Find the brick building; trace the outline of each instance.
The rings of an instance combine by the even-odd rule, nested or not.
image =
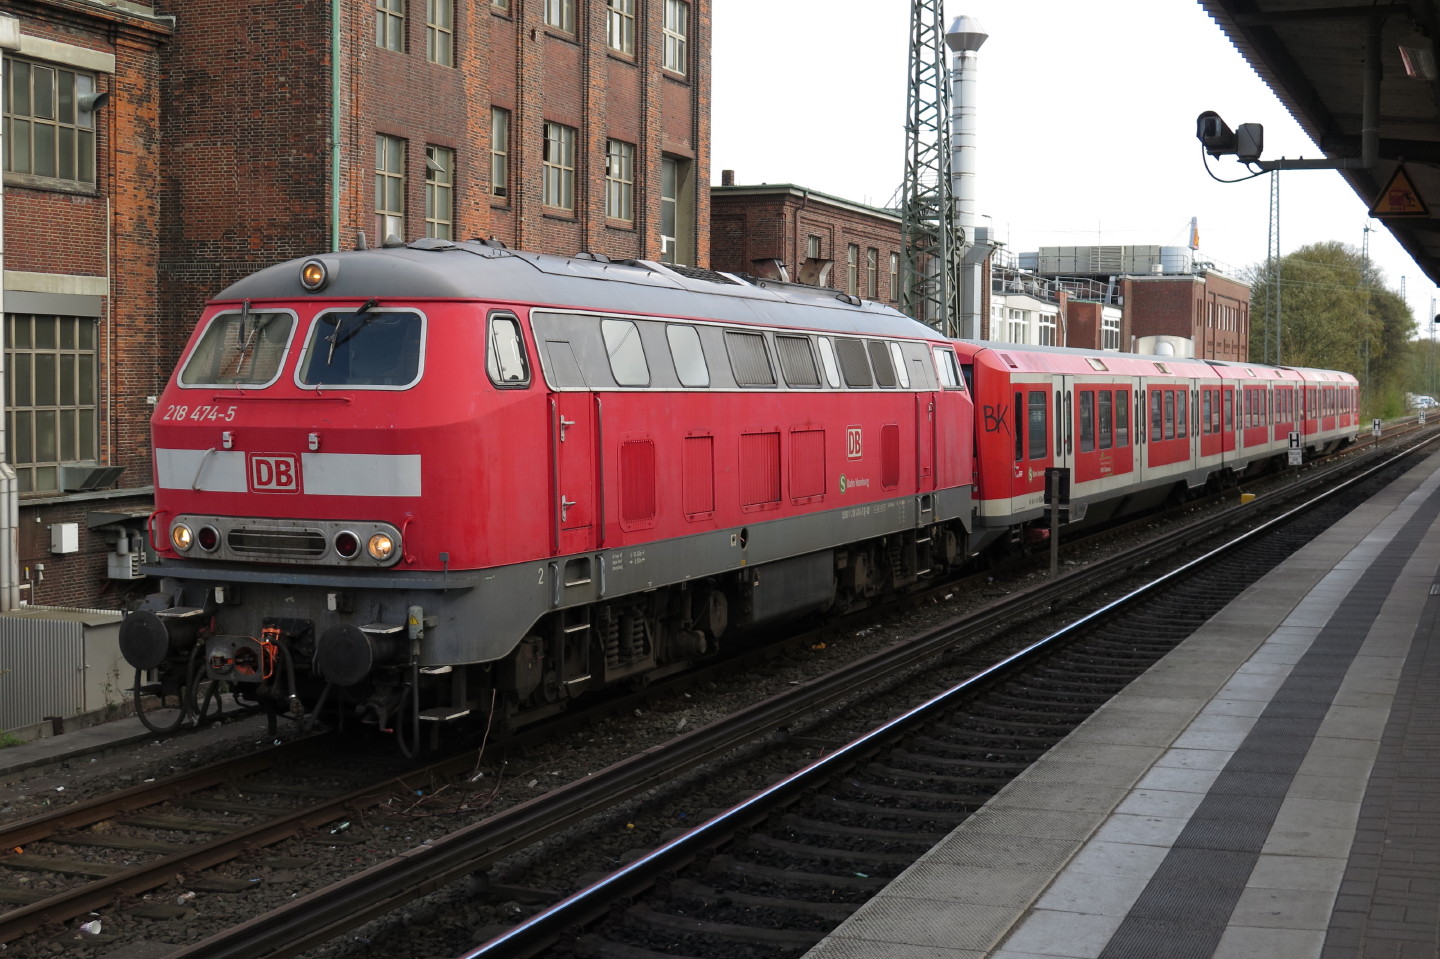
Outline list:
[[[4,92],[3,297],[6,391],[3,397],[6,459],[17,496],[0,496],[0,513],[6,514],[0,551],[15,550],[0,566],[0,590],[6,604],[119,605],[134,583],[130,561],[150,505],[149,403],[167,373],[157,307],[160,220],[160,65],[172,28],[149,4],[115,0],[10,0],[0,18]]]
[[[266,0],[157,0],[157,9],[175,14],[177,35],[166,64],[166,118],[165,313],[184,326],[205,297],[259,266],[317,250],[381,244],[389,237],[497,238],[513,247],[559,253],[587,251],[702,265],[708,258],[709,0],[607,0],[603,3],[578,0],[319,0],[282,4]]]
[[[1160,336],[1177,337],[1192,340],[1196,357],[1244,362],[1248,360],[1250,326],[1249,317],[1250,288],[1246,284],[1217,272],[1202,270],[1190,275],[1127,276],[1120,281],[1127,312],[1132,319],[1131,332],[1136,338]]]
[[[735,185],[732,171],[722,171],[722,185],[711,188],[711,267],[717,270],[826,286],[862,297],[894,304],[898,303],[900,263],[900,219],[894,212],[866,206],[794,185]]]
[[[0,26],[6,78],[3,212],[7,459],[17,474],[19,521],[6,523],[0,499],[0,569],[7,542],[14,543],[22,583],[0,583],[0,594],[36,604],[121,606],[130,581],[109,575],[130,562],[116,547],[138,545],[151,499],[148,416],[205,300],[242,275],[290,257],[387,239],[496,237],[511,246],[556,253],[587,251],[705,266],[709,260],[710,0],[290,0],[8,0],[11,27]],[[119,477],[77,464],[122,467]],[[37,76],[50,85],[37,98]]]

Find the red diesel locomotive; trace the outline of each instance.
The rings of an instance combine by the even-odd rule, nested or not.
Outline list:
[[[196,706],[201,690],[224,680],[246,699],[298,715],[337,702],[414,743],[423,722],[473,716],[494,724],[542,714],[593,688],[687,665],[745,627],[858,602],[963,561],[972,511],[971,405],[952,343],[891,308],[830,291],[638,262],[528,254],[485,243],[424,240],[403,246],[330,254],[274,266],[237,282],[209,304],[152,418],[156,504],[150,527],[161,587],[121,627],[121,650],[137,671],[137,694],[162,694]]]
[[[164,728],[207,714],[209,693],[222,682],[273,715],[358,714],[414,749],[427,722],[519,723],[557,710],[584,692],[685,667],[751,626],[854,605],[909,586],[1042,526],[1045,469],[1071,469],[1071,522],[1093,522],[1274,464],[1297,432],[1312,452],[1354,439],[1357,382],[1347,374],[1088,351],[951,341],[889,307],[826,290],[644,262],[527,254],[490,243],[422,240],[407,245],[324,255],[277,265],[239,281],[209,304],[152,418],[156,503],[150,526],[160,588],[121,624],[121,650],[136,671],[136,701],[177,703]]]

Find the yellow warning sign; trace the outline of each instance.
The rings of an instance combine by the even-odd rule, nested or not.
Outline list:
[[[1403,165],[1398,166],[1385,187],[1380,193],[1369,212],[1372,217],[1398,216],[1429,216],[1429,210],[1409,179]]]

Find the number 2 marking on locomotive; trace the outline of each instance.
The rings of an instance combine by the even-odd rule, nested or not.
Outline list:
[[[545,569],[543,566],[539,568],[538,575],[537,585],[544,585],[544,575]]]

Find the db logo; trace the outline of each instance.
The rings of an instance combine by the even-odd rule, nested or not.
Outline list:
[[[850,459],[858,459],[862,457],[862,431],[860,427],[849,427],[847,430],[847,457]]]
[[[300,471],[298,458],[291,454],[247,454],[247,467],[249,487],[252,492],[272,492],[295,493],[300,491]]]

